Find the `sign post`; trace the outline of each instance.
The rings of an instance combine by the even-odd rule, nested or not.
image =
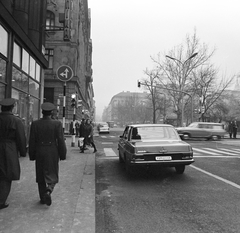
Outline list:
[[[66,99],[66,82],[70,80],[73,76],[73,72],[72,68],[66,65],[64,65],[60,66],[57,70],[56,75],[57,73],[57,78],[63,82],[64,82],[63,91],[63,119],[62,123],[63,127],[63,131],[65,134],[65,115]]]

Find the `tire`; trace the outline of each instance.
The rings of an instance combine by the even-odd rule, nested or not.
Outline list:
[[[177,165],[179,166],[175,166],[176,173],[179,174],[183,174],[185,170],[185,165]]]
[[[124,162],[124,161],[121,156],[120,154],[120,150],[119,152],[119,163],[123,164]]]

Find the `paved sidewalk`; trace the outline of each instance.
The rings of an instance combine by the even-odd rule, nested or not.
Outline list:
[[[35,162],[29,161],[28,157],[24,158],[20,158],[21,172],[21,180],[13,182],[11,192],[8,198],[9,206],[8,208],[0,210],[0,233],[39,233],[48,232],[53,233],[58,232],[69,233],[95,233],[95,156],[92,147],[83,154],[79,153],[79,149],[76,142],[75,147],[71,147],[71,137],[67,137],[66,142],[68,151],[66,160],[59,163],[59,182],[56,186],[52,195],[52,206],[40,205],[37,187],[35,180]]]

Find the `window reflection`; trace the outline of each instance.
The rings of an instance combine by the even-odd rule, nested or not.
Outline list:
[[[26,92],[28,92],[28,79],[27,75],[26,75],[14,67],[13,66],[12,82],[12,86]]]
[[[0,83],[0,100],[4,99],[5,95],[5,91],[6,85]]]
[[[39,88],[39,84],[33,80],[31,79],[29,79],[29,93],[34,96],[37,97],[39,97],[40,92]]]
[[[36,63],[36,79],[39,83],[40,81],[41,72],[40,74],[41,71],[40,66]]]
[[[0,39],[0,53],[2,53],[6,58],[7,56],[8,40],[8,34],[6,30],[0,25],[0,36],[1,34]]]
[[[6,82],[6,61],[0,58],[0,81]]]

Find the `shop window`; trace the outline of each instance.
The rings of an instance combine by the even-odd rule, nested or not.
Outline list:
[[[17,44],[14,42],[14,47],[13,56],[13,60],[14,64],[15,64],[19,67],[21,67],[21,47]]]
[[[0,100],[4,99],[5,97],[5,93],[6,85],[0,83]]]
[[[55,27],[55,16],[53,12],[49,11],[47,11],[46,20],[46,28],[47,30],[54,29]]]
[[[0,82],[3,81],[1,82],[6,82],[6,61],[0,58]]]
[[[53,49],[46,49],[45,52],[45,57],[48,61],[48,69],[53,69],[53,53],[54,53]]]
[[[31,79],[29,79],[29,94],[30,94],[38,98],[40,93],[40,87],[38,83]]]
[[[24,49],[23,48],[22,55],[22,70],[28,74],[29,72],[29,56],[28,52]]]
[[[8,34],[6,30],[0,25],[0,36],[1,34],[0,39],[0,53],[2,53],[6,58],[7,56],[8,40]]]
[[[24,74],[24,73],[17,69],[18,68],[13,67],[12,80],[12,86],[22,91],[27,92],[28,92],[28,76]]]

